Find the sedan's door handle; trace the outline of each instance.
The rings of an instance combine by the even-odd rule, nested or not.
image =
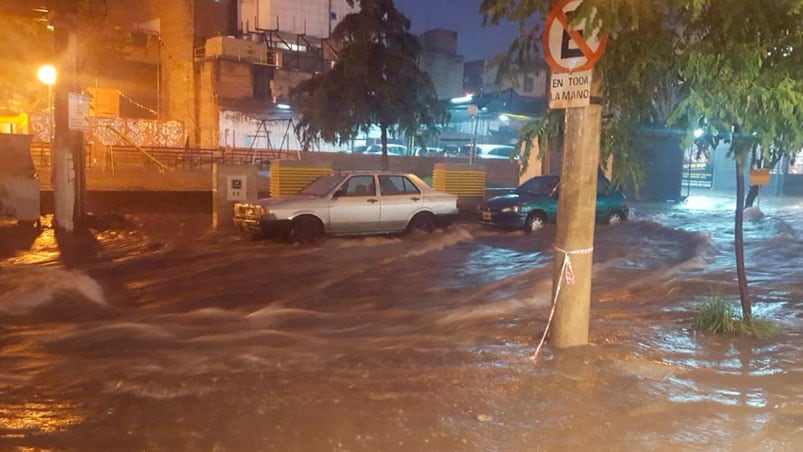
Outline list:
[[[378,202],[378,199],[371,198],[367,200],[367,202],[373,204]]]
[[[412,201],[416,201],[416,202],[420,200],[420,198],[418,197],[412,197],[410,198]]]

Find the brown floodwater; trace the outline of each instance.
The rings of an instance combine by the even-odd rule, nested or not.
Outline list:
[[[591,345],[558,351],[547,342],[536,361],[530,360],[545,328],[550,308],[554,225],[531,236],[460,223],[443,232],[396,237],[334,238],[312,247],[243,239],[228,230],[210,230],[205,214],[99,216],[89,234],[62,238],[49,227],[33,232],[0,226],[0,437],[0,450],[418,451],[655,450],[803,450],[803,203],[796,199],[762,199],[762,218],[749,211],[745,226],[745,251],[755,315],[778,324],[781,333],[769,339],[732,338],[693,332],[690,321],[703,302],[718,294],[738,303],[733,251],[733,200],[727,197],[693,196],[681,204],[635,204],[632,222],[596,229],[592,291]]]

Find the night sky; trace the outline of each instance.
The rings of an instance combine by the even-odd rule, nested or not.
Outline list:
[[[465,56],[466,61],[484,59],[506,50],[515,38],[517,31],[517,25],[506,22],[497,26],[483,26],[479,6],[482,0],[394,0],[397,9],[411,20],[411,32],[417,35],[429,30],[438,28],[458,31],[458,53]]]

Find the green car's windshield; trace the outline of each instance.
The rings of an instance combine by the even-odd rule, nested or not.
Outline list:
[[[344,176],[340,175],[328,175],[317,178],[305,187],[298,193],[301,195],[323,197],[330,193],[330,192],[344,180]]]
[[[514,192],[518,194],[526,194],[544,196],[548,196],[553,192],[558,180],[558,176],[538,176],[530,179],[518,187]]]

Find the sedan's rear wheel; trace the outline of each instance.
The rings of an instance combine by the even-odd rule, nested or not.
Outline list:
[[[319,221],[311,218],[302,218],[294,221],[291,226],[289,238],[291,242],[302,244],[312,244],[320,241],[323,235],[323,229]]]
[[[414,230],[418,230],[430,233],[436,229],[436,221],[434,215],[427,213],[419,213],[411,220],[408,226],[408,232]]]
[[[528,215],[526,220],[525,227],[525,231],[527,234],[531,234],[543,228],[546,224],[546,216],[541,212],[533,212]]]
[[[613,211],[608,215],[607,220],[607,224],[610,225],[614,225],[619,224],[625,221],[625,217],[623,213],[619,211]]]

